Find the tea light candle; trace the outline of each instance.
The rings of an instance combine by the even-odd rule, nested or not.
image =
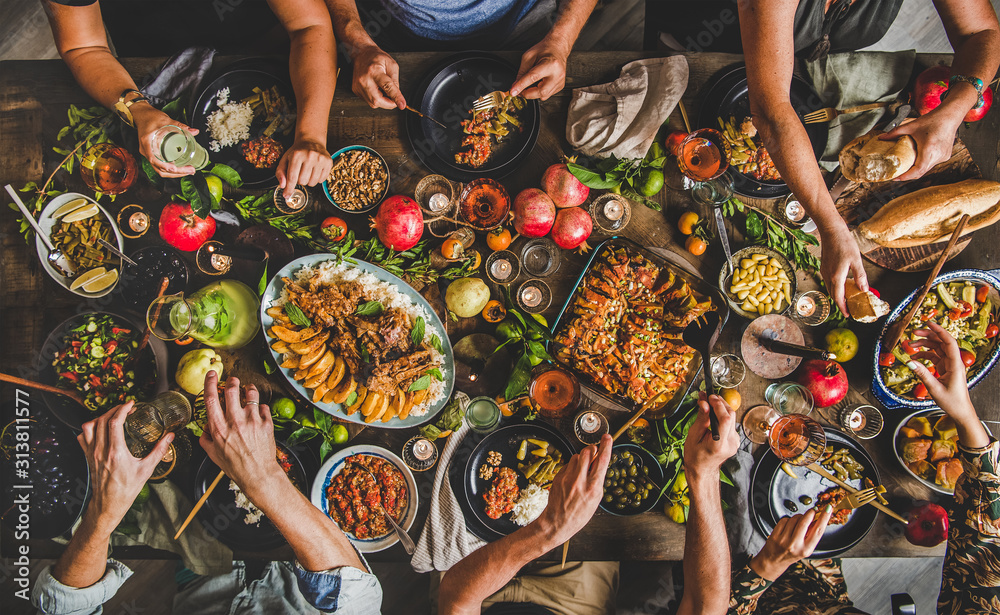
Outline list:
[[[854,409],[847,418],[847,423],[851,430],[858,431],[864,428],[867,421],[865,415],[858,409]]]
[[[805,210],[798,200],[790,200],[786,203],[784,213],[788,221],[793,222],[800,222],[805,218],[806,214]]]
[[[624,215],[624,209],[621,203],[617,199],[607,200],[604,206],[603,213],[606,218],[611,221],[617,221]]]
[[[601,428],[602,423],[597,413],[590,411],[581,414],[577,424],[581,430],[587,433],[593,433],[599,431]]]
[[[807,295],[803,295],[797,300],[795,307],[796,312],[799,316],[806,317],[810,316],[816,312],[816,303],[814,299]]]
[[[148,229],[150,218],[149,220],[149,215],[142,211],[136,212],[130,215],[128,219],[128,225],[131,230],[136,233],[143,233]]]
[[[499,280],[505,280],[509,278],[512,271],[512,266],[509,260],[504,258],[498,258],[490,265],[490,272],[493,277]]]
[[[428,199],[428,208],[435,213],[440,213],[448,209],[450,202],[447,196],[442,193],[435,193]]]
[[[528,307],[536,307],[542,302],[542,292],[537,286],[529,285],[521,288],[521,301]]]
[[[210,264],[213,268],[221,273],[227,272],[230,268],[232,264],[232,260],[231,257],[221,254],[213,253],[209,260]]]
[[[425,461],[431,458],[434,454],[435,450],[433,445],[428,439],[420,438],[413,443],[412,450],[414,457],[418,460]]]

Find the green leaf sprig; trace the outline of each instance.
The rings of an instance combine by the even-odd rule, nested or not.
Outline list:
[[[312,322],[302,311],[299,307],[292,302],[290,300],[284,304],[284,310],[290,321],[297,326],[306,327],[311,327]]]

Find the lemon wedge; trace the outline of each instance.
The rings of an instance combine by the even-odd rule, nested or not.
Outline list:
[[[86,206],[91,203],[85,198],[78,198],[73,200],[72,200],[61,206],[54,212],[52,214],[52,218],[58,219],[76,210]]]
[[[89,218],[99,213],[100,210],[97,204],[91,204],[88,206],[79,208],[66,215],[62,218],[62,222],[71,223]]]
[[[117,282],[119,275],[117,269],[112,269],[95,278],[94,278],[82,285],[82,289],[89,293],[95,293],[103,291],[111,287]]]
[[[104,267],[97,267],[79,275],[73,281],[70,287],[70,290],[75,291],[79,289],[86,284],[107,273],[109,271]]]

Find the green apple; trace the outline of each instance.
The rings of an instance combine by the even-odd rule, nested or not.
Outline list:
[[[188,352],[181,357],[175,375],[175,379],[178,385],[189,394],[196,395],[203,392],[205,379],[209,371],[215,371],[221,382],[223,375],[223,358],[212,349],[196,349]]]

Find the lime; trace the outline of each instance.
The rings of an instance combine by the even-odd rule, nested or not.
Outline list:
[[[619,185],[614,186],[609,189],[609,192],[616,194],[621,194],[621,184],[617,184]]]
[[[642,195],[648,197],[652,197],[662,190],[664,182],[664,177],[663,172],[657,169],[649,169],[643,174],[641,183],[638,187]]]
[[[523,332],[519,323],[512,319],[506,319],[497,326],[496,333],[499,338],[503,341],[520,338]]]
[[[215,175],[210,174],[206,174],[205,179],[210,193],[215,201],[219,201],[221,199],[223,192],[223,183],[221,178]]]
[[[338,424],[333,427],[331,434],[332,439],[335,444],[342,444],[347,442],[349,435],[347,428],[343,425]]]
[[[663,157],[667,154],[666,153],[663,147],[659,142],[654,140],[648,151],[645,159],[650,162]]]
[[[132,505],[136,505],[140,506],[150,499],[151,491],[148,482],[142,486],[140,491],[137,495]]]
[[[854,358],[858,352],[859,344],[858,338],[854,332],[845,328],[836,328],[827,333],[825,339],[827,350],[835,355],[835,360],[841,363],[846,362]]]
[[[271,408],[273,414],[278,417],[284,419],[293,419],[296,413],[296,407],[294,401],[291,399],[286,397],[282,397],[272,403]]]

